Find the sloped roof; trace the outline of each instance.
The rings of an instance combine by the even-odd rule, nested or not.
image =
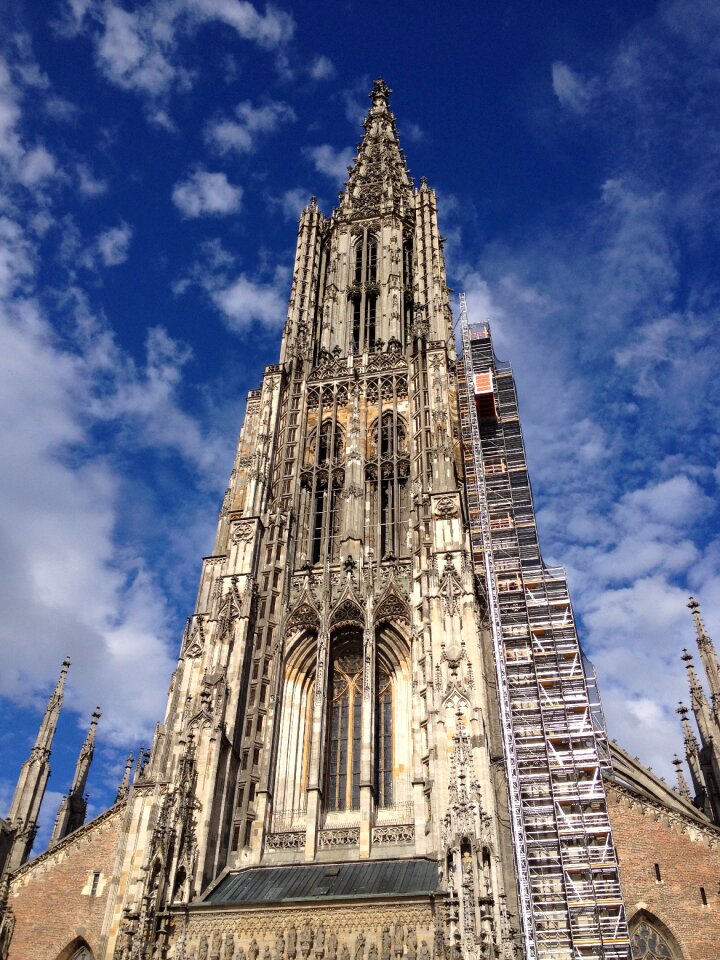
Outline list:
[[[413,859],[264,867],[256,867],[228,873],[202,902],[220,905],[273,903],[307,901],[326,901],[342,899],[360,899],[402,896],[428,896],[436,892],[438,885],[438,866],[436,861],[424,858]]]
[[[700,826],[712,829],[716,829],[712,823],[704,814],[669,785],[657,776],[637,759],[632,757],[615,742],[610,740],[610,749],[612,765],[612,774],[606,774],[607,779],[629,790],[642,798],[661,804],[673,812],[696,822]]]

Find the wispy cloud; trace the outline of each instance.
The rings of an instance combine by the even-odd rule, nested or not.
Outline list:
[[[193,173],[185,180],[175,185],[172,194],[172,201],[185,217],[195,218],[205,215],[224,215],[237,212],[241,206],[243,191],[241,187],[230,184],[225,174],[198,170]]]
[[[98,65],[109,81],[125,90],[131,90],[154,99],[161,98],[174,89],[187,89],[192,85],[193,76],[183,63],[179,49],[180,41],[206,23],[224,23],[233,29],[238,37],[268,51],[279,51],[291,38],[294,31],[294,21],[290,13],[269,6],[262,14],[248,0],[153,0],[139,8],[129,10],[117,3],[101,3],[96,0],[72,0],[66,7],[64,17],[58,24],[58,29],[67,33],[89,32],[95,40]]]
[[[306,148],[305,153],[317,171],[327,176],[336,182],[341,183],[347,180],[348,172],[347,168],[351,165],[354,155],[352,148],[344,148],[339,150],[328,144],[324,144]]]
[[[308,67],[308,73],[314,79],[319,81],[332,79],[335,75],[335,67],[331,59],[324,55],[317,55],[311,61]]]
[[[552,82],[553,90],[561,104],[577,114],[584,114],[589,108],[594,95],[596,84],[592,80],[588,81],[584,80],[566,64],[560,61],[552,63]]]
[[[240,102],[235,109],[235,119],[221,119],[211,122],[206,129],[206,138],[222,153],[232,152],[243,153],[252,152],[256,147],[260,137],[274,132],[283,124],[293,122],[296,118],[293,110],[287,103],[270,100],[256,107],[249,101]]]

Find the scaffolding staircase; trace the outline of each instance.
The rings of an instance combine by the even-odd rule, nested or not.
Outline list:
[[[487,603],[497,674],[503,744],[526,960],[628,960],[629,938],[602,776],[603,766],[608,763],[607,741],[593,677],[587,678],[563,568],[546,568],[540,553],[513,376],[509,366],[495,360],[488,323],[469,325],[465,297],[460,295],[463,358],[459,368],[461,418],[473,564]]]

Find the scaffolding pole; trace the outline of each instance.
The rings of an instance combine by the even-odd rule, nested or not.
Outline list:
[[[498,696],[524,946],[527,960],[628,960],[628,933],[602,775],[607,755],[605,730],[593,676],[588,682],[563,569],[545,567],[540,552],[514,382],[510,367],[495,360],[488,324],[469,324],[465,296],[459,295],[463,355],[459,370],[461,418],[473,565],[487,604],[498,684]]]

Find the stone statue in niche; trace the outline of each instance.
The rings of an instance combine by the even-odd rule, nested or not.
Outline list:
[[[390,960],[391,952],[391,940],[389,928],[385,926],[382,931],[381,944],[381,956],[382,960]]]
[[[244,950],[242,946],[240,946],[237,952],[237,960],[246,960],[246,955]]]
[[[420,944],[419,960],[430,960],[430,951],[427,943],[424,939]]]
[[[337,936],[333,930],[328,936],[327,955],[328,960],[335,960],[337,953]]]
[[[258,955],[259,951],[258,945],[255,939],[256,938],[252,938],[248,947],[247,954],[248,960],[257,960]]]
[[[417,953],[417,942],[415,930],[413,926],[409,926],[406,941],[408,960],[415,960]]]
[[[316,957],[321,957],[324,955],[325,935],[324,927],[321,921],[316,931],[315,935],[314,950]]]
[[[306,920],[303,926],[298,939],[300,950],[302,957],[307,958],[309,954],[312,944],[312,934],[309,920]]]
[[[295,926],[291,925],[287,931],[287,950],[288,960],[295,960],[297,944],[297,934]]]
[[[404,929],[401,923],[399,921],[395,923],[394,930],[393,947],[396,957],[402,956],[404,943]]]
[[[347,944],[344,944],[340,955],[340,960],[350,960],[350,956],[349,951]]]
[[[284,960],[285,946],[285,940],[281,931],[276,938],[275,945],[275,960]]]
[[[264,951],[263,954],[263,960],[272,960],[272,957],[269,945],[265,945]]]
[[[209,948],[208,940],[207,936],[203,934],[199,939],[198,950],[197,954],[198,960],[207,960]]]
[[[235,940],[234,933],[230,932],[225,934],[221,956],[222,960],[234,960],[235,954]]]
[[[354,960],[364,960],[365,938],[363,934],[359,933],[356,941],[355,950]]]
[[[370,945],[368,953],[368,960],[377,960],[378,956],[378,953],[376,945],[374,943]]]

